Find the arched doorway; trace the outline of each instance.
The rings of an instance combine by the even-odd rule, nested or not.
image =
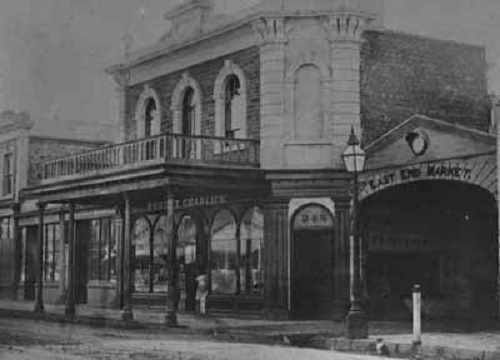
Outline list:
[[[333,310],[333,260],[334,222],[330,211],[321,205],[315,204],[309,204],[299,209],[292,218],[291,257],[291,313],[294,318],[303,319],[324,319],[329,317]]]
[[[436,180],[427,180],[393,186],[372,195],[362,201],[360,219],[366,254],[365,274],[371,317],[381,319],[400,318],[410,318],[411,290],[415,283],[422,286],[424,315],[428,318],[457,318],[471,317],[476,321],[493,317],[497,312],[496,298],[498,269],[497,206],[494,197],[487,191],[477,186],[456,181]]]

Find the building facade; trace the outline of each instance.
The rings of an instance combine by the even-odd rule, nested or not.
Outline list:
[[[490,118],[484,48],[390,31],[376,25],[382,14],[381,1],[315,1],[262,1],[258,6],[230,17],[214,14],[211,1],[186,1],[164,16],[173,23],[170,31],[155,46],[130,54],[106,71],[116,80],[120,102],[120,139],[116,144],[40,163],[40,179],[21,191],[19,225],[25,264],[34,263],[20,271],[25,281],[16,283],[26,298],[36,298],[36,310],[41,310],[45,301],[66,301],[70,314],[77,303],[122,308],[124,318],[133,317],[133,308],[148,307],[165,311],[173,321],[177,312],[196,312],[200,298],[209,313],[273,318],[324,319],[344,316],[349,308],[353,266],[351,233],[352,181],[341,159],[352,128],[360,136],[367,153],[366,169],[361,176],[361,270],[367,309],[372,317],[407,316],[411,287],[421,283],[429,316],[494,318],[499,316],[499,290],[496,137],[488,133]],[[207,294],[199,290],[200,276],[207,280]]]

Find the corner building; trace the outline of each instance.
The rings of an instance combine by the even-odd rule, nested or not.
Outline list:
[[[65,290],[73,283],[76,303],[120,307],[125,316],[133,316],[133,308],[146,307],[163,310],[172,318],[178,312],[196,312],[196,277],[208,275],[207,309],[210,314],[248,316],[281,319],[330,319],[345,316],[349,307],[352,267],[351,236],[352,177],[346,171],[341,158],[352,128],[358,134],[367,153],[366,168],[361,175],[361,258],[365,303],[372,318],[408,318],[412,285],[421,283],[428,315],[437,317],[498,319],[498,242],[496,137],[491,135],[484,49],[476,46],[433,39],[387,30],[382,27],[383,1],[266,1],[231,17],[215,14],[211,1],[186,1],[164,16],[173,23],[170,31],[155,46],[125,55],[123,61],[105,70],[116,80],[120,106],[120,140],[114,145],[44,162],[41,180],[23,191],[23,201],[38,202],[38,230],[49,206],[60,206],[60,226],[59,235],[75,253],[64,257],[75,274],[58,288]]]

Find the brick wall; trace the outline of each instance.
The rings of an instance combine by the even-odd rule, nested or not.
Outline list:
[[[256,139],[260,137],[260,56],[258,47],[252,47],[233,54],[205,62],[189,68],[148,81],[147,84],[157,92],[160,98],[162,118],[161,128],[162,132],[172,131],[173,127],[172,122],[171,101],[172,94],[183,73],[187,71],[191,77],[195,79],[200,86],[202,94],[202,122],[201,129],[203,135],[215,135],[215,102],[213,98],[214,85],[216,77],[224,65],[224,60],[230,60],[241,68],[247,78],[247,127],[248,137]],[[135,114],[137,103],[146,83],[141,83],[133,86],[127,91],[127,109],[125,129],[127,134],[135,133]]]
[[[366,41],[363,45],[361,57],[361,119],[363,130],[363,140],[366,145],[411,116],[416,113],[486,131],[489,125],[489,106],[487,88],[485,52],[481,47],[448,41],[444,41],[391,31],[369,31],[364,34]]]
[[[83,152],[90,149],[96,148],[104,144],[101,142],[90,142],[82,141],[51,138],[35,137],[30,137],[29,144],[29,155],[30,165],[29,184],[31,185],[39,179],[40,174],[40,165],[43,161],[77,153]]]

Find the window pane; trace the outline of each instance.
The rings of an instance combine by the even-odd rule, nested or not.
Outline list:
[[[150,227],[148,222],[145,218],[140,218],[135,222],[132,234],[132,254],[134,258],[132,263],[133,267],[133,271],[131,275],[132,291],[145,292],[149,292],[150,286],[150,279],[149,270],[151,265],[150,252]]]
[[[263,272],[261,259],[263,251],[263,216],[259,208],[255,207],[246,213],[241,224],[240,233],[240,291],[243,293],[261,293],[263,290]]]
[[[114,220],[111,220],[111,226],[110,224],[111,229],[110,242],[109,249],[110,247],[110,264],[109,275],[110,279],[108,279],[112,282],[116,282],[117,278],[117,270],[118,248],[118,243],[116,237],[117,235],[115,229],[116,224]]]
[[[61,268],[60,261],[60,228],[59,224],[55,224],[54,226],[53,224],[53,243],[54,253],[53,274],[53,280],[55,281],[59,281],[60,277],[60,266]]]
[[[110,236],[110,219],[101,219],[101,223],[100,236],[101,236],[100,243],[101,244],[99,262],[100,260],[100,280],[109,281],[109,274],[110,252],[109,244]]]
[[[99,220],[91,220],[91,234],[89,248],[89,263],[90,275],[89,273],[90,280],[100,280],[99,271],[99,238],[100,224]]]
[[[229,294],[235,294],[237,283],[236,272],[237,256],[236,229],[236,222],[232,214],[227,210],[223,210],[217,214],[212,226],[211,232],[212,236],[211,247],[211,289],[214,293]]]
[[[166,229],[166,216],[161,216],[156,223],[154,234],[154,246],[153,269],[153,292],[166,292],[168,288],[169,269],[168,266],[168,235]]]
[[[26,248],[27,234],[27,230],[24,226],[21,230],[21,262],[20,281],[24,282],[26,278],[26,273],[25,275],[26,269]]]
[[[45,246],[46,244],[45,253],[45,280],[49,281],[53,280],[53,270],[54,258],[53,227],[52,225],[45,225]]]

